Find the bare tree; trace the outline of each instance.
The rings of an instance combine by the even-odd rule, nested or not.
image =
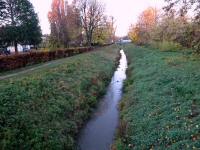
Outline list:
[[[166,1],[168,5],[163,9],[167,12],[173,11],[173,9],[177,9],[179,13],[181,16],[185,16],[188,12],[190,10],[192,10],[194,14],[193,14],[195,17],[196,22],[200,23],[198,22],[200,22],[200,0],[165,0],[165,3]]]
[[[80,9],[82,25],[84,29],[86,35],[87,45],[90,46],[91,46],[93,37],[94,30],[99,26],[104,15],[104,7],[101,3],[96,0],[79,0],[78,5],[79,11]]]

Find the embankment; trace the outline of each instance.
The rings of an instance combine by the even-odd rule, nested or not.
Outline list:
[[[109,46],[93,52],[83,54],[68,58],[61,64],[57,66],[49,66],[46,68],[35,70],[22,76],[21,75],[5,80],[0,81],[0,146],[2,150],[13,149],[67,149],[69,150],[74,149],[75,138],[80,128],[89,116],[99,99],[99,97],[103,95],[108,84],[113,74],[114,69],[116,65],[115,61],[118,54],[118,49],[114,46]]]
[[[200,87],[200,66],[199,68],[200,61],[199,57],[194,56],[190,53],[186,51],[170,52],[162,52],[162,51],[128,45],[124,47],[125,52],[127,55],[129,63],[128,76],[125,86],[123,99],[120,106],[121,112],[121,121],[118,133],[118,139],[115,144],[116,149],[121,150],[144,149],[200,149],[200,93],[199,95]]]

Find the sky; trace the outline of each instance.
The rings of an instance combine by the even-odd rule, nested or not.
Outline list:
[[[117,36],[123,36],[127,35],[128,30],[130,25],[136,23],[138,17],[141,12],[147,8],[151,6],[152,7],[162,8],[165,5],[164,0],[98,0],[101,1],[105,6],[106,12],[105,12],[108,16],[112,16],[114,17],[116,22],[115,23],[117,28],[116,33]],[[48,13],[51,8],[51,4],[52,0],[29,0],[33,3],[35,10],[38,14],[43,34],[49,34],[50,32],[50,28],[47,16]]]

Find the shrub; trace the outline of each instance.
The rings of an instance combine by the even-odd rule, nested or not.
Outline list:
[[[43,62],[45,62],[61,58],[68,57],[73,55],[78,54],[85,52],[91,51],[93,49],[91,48],[78,48],[74,49],[72,48],[70,49],[61,49],[53,51],[32,51],[34,52],[16,54],[8,56],[1,56],[0,59],[0,72],[4,71],[11,70],[23,67],[30,65],[37,64]]]
[[[162,51],[177,51],[183,49],[183,47],[178,43],[169,41],[157,42],[153,41],[155,42],[151,42],[150,45],[153,49],[154,48],[158,49]]]

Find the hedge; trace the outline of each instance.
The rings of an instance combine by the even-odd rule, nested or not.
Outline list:
[[[30,65],[36,64],[53,60],[61,58],[68,57],[78,54],[86,52],[93,50],[93,48],[78,48],[74,49],[69,49],[50,51],[34,51],[27,53],[22,53],[6,56],[0,56],[0,72],[11,70],[23,67]]]

